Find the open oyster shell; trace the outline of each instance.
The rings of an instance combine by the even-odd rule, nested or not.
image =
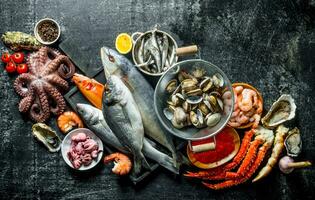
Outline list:
[[[302,141],[299,129],[297,128],[293,128],[295,129],[290,130],[287,137],[286,138],[284,142],[285,148],[286,146],[287,154],[287,155],[293,157],[297,157],[301,151],[302,149]]]
[[[32,133],[35,138],[41,142],[47,147],[50,152],[56,152],[60,149],[61,145],[61,140],[53,129],[43,123],[37,123],[32,126]]]
[[[262,122],[264,126],[270,128],[274,128],[283,123],[295,117],[296,105],[291,95],[285,94],[284,94],[275,102],[273,104],[268,112],[265,117],[262,118]]]

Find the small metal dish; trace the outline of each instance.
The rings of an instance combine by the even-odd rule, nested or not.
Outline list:
[[[45,45],[50,45],[56,42],[60,37],[61,32],[59,24],[54,20],[50,18],[45,18],[40,20],[36,23],[36,24],[34,28],[34,34],[36,39],[41,43]],[[58,31],[58,35],[55,40],[51,41],[52,42],[45,41],[41,38],[38,31],[39,31],[38,29],[41,24],[45,22],[46,22],[49,21],[53,23],[57,26]]]
[[[62,156],[64,160],[70,167],[74,169],[73,165],[72,164],[68,158],[67,154],[70,148],[71,142],[71,137],[78,134],[83,132],[84,133],[88,136],[96,141],[99,146],[99,150],[100,150],[96,159],[93,159],[92,163],[90,165],[86,166],[83,165],[79,168],[76,170],[83,171],[88,170],[92,168],[98,164],[102,158],[104,149],[102,141],[91,131],[89,129],[83,128],[78,128],[68,133],[63,140],[61,146],[61,150]]]

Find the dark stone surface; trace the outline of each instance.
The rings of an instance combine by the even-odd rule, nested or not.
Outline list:
[[[116,35],[121,32],[147,31],[156,23],[178,35],[185,45],[194,44],[200,45],[202,58],[219,66],[230,78],[232,82],[249,82],[262,92],[266,110],[281,93],[290,93],[295,99],[298,106],[296,119],[288,126],[298,126],[302,132],[303,144],[303,152],[299,159],[314,160],[315,144],[314,132],[315,100],[314,72],[315,56],[314,1],[302,0],[234,0],[182,1],[178,0],[164,1],[117,0],[113,1],[79,1],[71,0],[51,1],[28,0],[24,1],[12,0],[8,1],[0,0],[0,33],[7,31],[21,31],[32,33],[36,21],[44,17],[52,17],[60,23],[62,28],[62,39],[69,36],[85,40],[84,46],[76,47],[84,49],[97,49],[103,45],[113,46]],[[31,199],[47,198],[56,199],[62,198],[77,199],[273,199],[314,199],[315,167],[295,171],[289,175],[282,175],[276,167],[267,178],[256,184],[247,183],[240,186],[217,192],[206,189],[197,181],[188,180],[182,177],[176,177],[161,168],[145,182],[135,187],[128,179],[121,179],[111,173],[109,166],[100,166],[91,172],[79,174],[69,169],[59,153],[51,154],[30,135],[32,122],[22,117],[17,108],[19,98],[15,93],[12,86],[15,76],[8,76],[6,72],[0,69],[0,125],[1,129],[0,140],[0,199],[26,198]],[[55,127],[55,117],[48,123]],[[1,44],[1,52],[7,49]],[[91,53],[92,58],[97,56]]]

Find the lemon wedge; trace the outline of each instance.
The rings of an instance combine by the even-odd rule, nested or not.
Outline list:
[[[116,37],[115,46],[119,53],[124,54],[126,54],[130,52],[132,48],[133,42],[132,44],[132,40],[129,34],[125,33],[122,33],[120,34]]]

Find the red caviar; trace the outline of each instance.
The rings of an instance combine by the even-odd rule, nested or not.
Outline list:
[[[234,134],[229,130],[232,130],[228,127],[225,127],[220,133],[215,136],[216,144],[216,146],[214,150],[210,150],[202,152],[194,153],[193,152],[193,157],[198,161],[202,163],[212,163],[220,160],[226,157],[231,153],[234,151],[235,147],[234,138],[232,134]],[[191,144],[192,146],[197,145],[213,142],[213,137],[208,139],[196,141],[192,141]]]

